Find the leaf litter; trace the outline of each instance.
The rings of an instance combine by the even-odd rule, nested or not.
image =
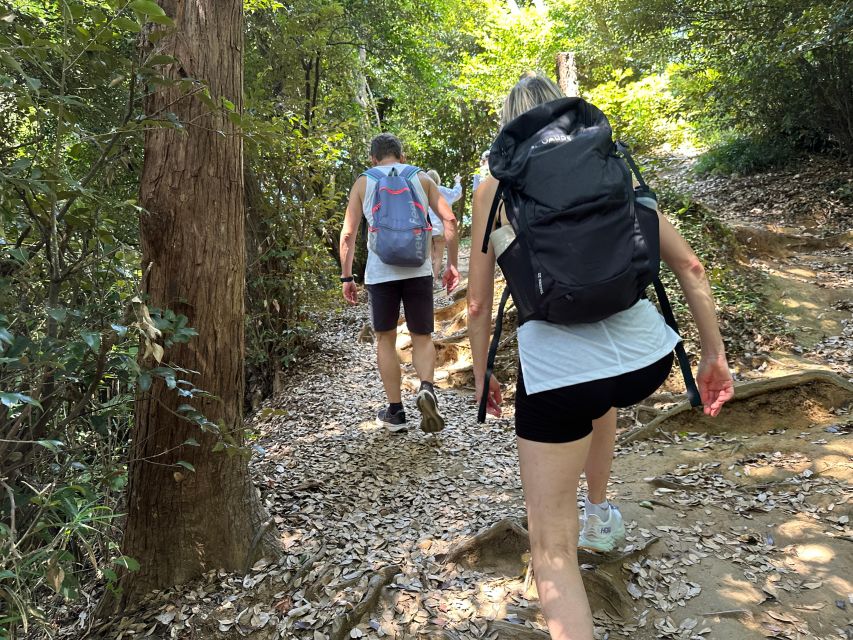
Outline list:
[[[249,637],[330,640],[337,637],[462,639],[547,637],[536,597],[524,572],[512,576],[491,567],[445,565],[440,558],[454,545],[506,518],[525,519],[511,416],[476,426],[469,389],[442,388],[437,393],[449,427],[435,437],[420,433],[411,394],[405,400],[411,431],[401,435],[385,433],[372,419],[382,399],[372,346],[356,338],[367,319],[364,307],[333,313],[322,321],[321,349],[292,372],[283,392],[268,401],[249,421],[258,436],[251,464],[253,477],[278,531],[284,556],[259,561],[245,576],[214,570],[193,583],[152,594],[140,609],[94,629],[117,638]],[[833,421],[816,421],[808,430],[788,431],[782,416],[760,434],[685,432],[663,434],[619,448],[611,488],[626,517],[627,547],[643,550],[609,569],[631,604],[621,617],[601,608],[595,612],[596,638],[671,639],[812,638],[836,640],[853,638],[853,561],[851,557],[851,414],[849,405],[833,408]],[[827,337],[806,354],[846,374],[850,371],[849,323],[843,337]],[[811,267],[832,274],[827,286],[849,287],[849,273],[832,252],[815,256]],[[77,637],[92,619],[86,611],[69,616],[70,623],[60,626],[59,637]],[[642,424],[637,411],[621,411],[620,426]],[[724,200],[705,181],[698,186],[712,203]],[[409,365],[404,386],[411,391],[418,384]],[[664,410],[676,400],[663,395],[654,410]],[[447,381],[453,376],[449,362],[436,378]]]

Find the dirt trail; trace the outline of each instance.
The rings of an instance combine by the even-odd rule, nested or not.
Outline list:
[[[462,299],[445,298],[439,311],[439,401],[447,414],[448,428],[437,436],[387,433],[372,420],[383,398],[372,345],[358,339],[368,314],[364,306],[332,314],[322,322],[321,350],[303,363],[284,390],[253,417],[251,425],[259,433],[252,464],[255,480],[289,555],[277,562],[257,564],[247,577],[211,574],[206,580],[162,594],[143,615],[133,616],[125,626],[156,637],[229,638],[429,638],[434,640],[546,638],[527,570],[524,510],[511,416],[475,425]],[[626,516],[629,546],[616,558],[584,557],[586,582],[596,609],[597,638],[748,640],[762,638],[853,639],[853,532],[850,525],[853,471],[853,388],[818,380],[794,389],[761,395],[732,405],[715,422],[687,412],[666,423],[666,429],[618,449],[611,494]],[[768,272],[778,308],[791,319],[803,353],[773,353],[759,371],[742,371],[743,377],[774,376],[819,365],[849,377],[851,274],[849,240],[824,250],[807,248],[777,231],[777,220],[742,214],[747,203],[736,203],[720,213],[746,243],[752,265]],[[622,414],[621,425],[630,430],[672,405],[673,395],[662,393],[640,411]],[[498,536],[452,563],[446,557],[477,533],[503,522]],[[720,193],[704,182],[693,184],[712,207]],[[397,344],[405,361],[409,350],[405,333]],[[684,181],[686,173],[670,165],[671,179]],[[416,416],[411,393],[405,400],[410,417]],[[749,238],[764,232],[766,248]]]
[[[827,367],[848,378],[853,377],[853,214],[853,168],[829,157],[808,157],[792,167],[752,176],[697,177],[690,171],[695,159],[672,157],[659,158],[658,177],[682,193],[688,193],[728,226],[745,248],[744,258],[749,266],[768,275],[765,293],[769,304],[768,313],[782,315],[794,335],[795,349],[772,354],[762,375],[777,375],[782,372],[810,367]]]

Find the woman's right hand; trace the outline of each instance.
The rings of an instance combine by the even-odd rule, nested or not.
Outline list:
[[[718,356],[702,357],[698,369],[696,379],[705,414],[714,417],[718,415],[723,405],[734,397],[734,384],[725,355],[723,354]]]
[[[487,413],[496,417],[500,417],[502,412],[501,406],[502,400],[500,383],[494,375],[489,376],[489,387],[487,401]],[[481,401],[483,390],[483,380],[475,382],[476,394],[475,392],[476,401],[476,405],[479,406]]]

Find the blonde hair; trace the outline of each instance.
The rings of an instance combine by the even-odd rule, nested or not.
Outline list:
[[[528,72],[523,75],[510,92],[504,102],[501,119],[501,127],[505,127],[510,121],[539,105],[565,97],[556,83],[540,72]]]
[[[440,176],[436,170],[432,169],[428,171],[427,170],[426,175],[429,177],[439,186],[441,185],[441,181]]]

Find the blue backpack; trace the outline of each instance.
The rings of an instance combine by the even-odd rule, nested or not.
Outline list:
[[[432,229],[424,203],[419,203],[412,180],[420,171],[418,167],[408,166],[399,173],[394,168],[387,174],[376,168],[372,168],[361,174],[377,180],[375,194],[371,205],[373,222],[368,228],[368,248],[385,264],[404,267],[421,267],[428,259],[429,243]]]

